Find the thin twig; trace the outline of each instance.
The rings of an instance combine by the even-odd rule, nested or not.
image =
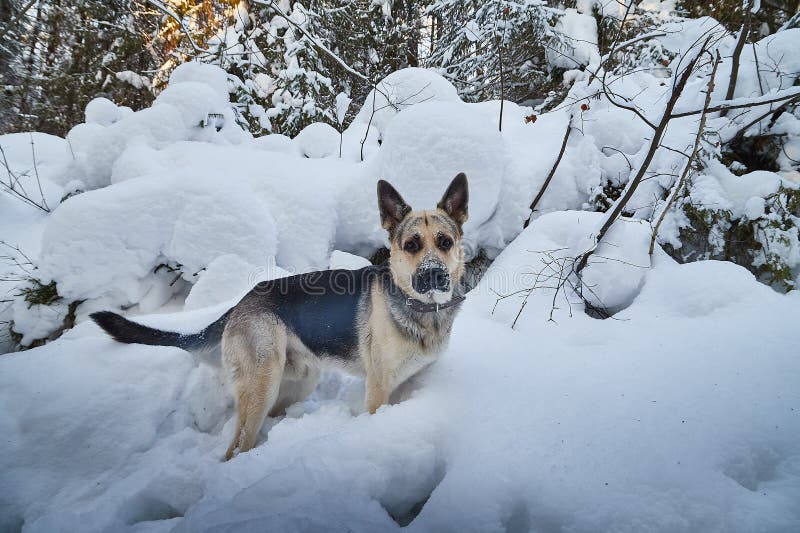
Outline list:
[[[30,140],[33,166],[36,180],[40,195],[42,200],[42,204],[47,212],[50,212],[50,208],[47,204],[45,196],[43,192],[40,178],[38,170],[35,151],[35,147],[32,133],[30,133]]]

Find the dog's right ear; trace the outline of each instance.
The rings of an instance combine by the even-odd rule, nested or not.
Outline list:
[[[411,210],[411,207],[406,203],[398,192],[385,180],[379,180],[377,186],[378,203],[382,227],[392,234],[396,227]]]

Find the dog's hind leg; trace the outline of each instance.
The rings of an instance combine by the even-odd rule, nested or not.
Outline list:
[[[241,453],[248,451],[254,446],[266,414],[277,401],[286,360],[286,328],[270,317],[248,319],[245,330],[241,331],[242,324],[236,324],[223,336],[223,360],[230,373],[236,391],[237,405],[237,420],[236,429],[231,443],[225,455],[226,460],[231,459],[236,449]]]
[[[290,345],[287,355],[287,360],[280,388],[279,397],[269,412],[269,416],[273,417],[285,415],[288,407],[307,398],[315,389],[322,373],[316,364],[309,364],[302,354],[293,351]]]

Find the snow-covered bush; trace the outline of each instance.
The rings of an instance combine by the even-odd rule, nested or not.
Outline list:
[[[294,141],[302,155],[309,158],[321,158],[338,155],[339,151],[341,138],[339,132],[327,123],[318,122],[307,125],[295,138]]]
[[[795,289],[800,270],[800,185],[783,180],[775,173],[758,171],[738,176],[734,175],[719,162],[710,162],[706,171],[692,178],[685,197],[681,200],[678,238],[673,238],[668,249],[672,255],[683,261],[716,259],[733,261],[753,271],[761,280],[779,290]]]
[[[386,128],[380,154],[379,174],[404,193],[404,198],[413,206],[435,206],[448,184],[458,172],[465,172],[469,179],[470,194],[469,217],[466,227],[467,232],[484,224],[495,211],[505,170],[505,157],[502,137],[493,124],[481,114],[462,103],[428,102],[417,105],[397,115]]]
[[[156,150],[173,143],[185,140],[197,140],[225,144],[238,144],[246,141],[251,137],[237,125],[228,97],[226,74],[216,66],[192,62],[180,65],[173,73],[168,87],[158,95],[152,107],[133,113],[111,108],[112,102],[92,101],[87,111],[87,123],[75,126],[67,136],[75,160],[71,171],[63,175],[66,180],[80,180],[89,190],[110,184],[112,166],[131,144]],[[149,157],[137,158],[143,172],[149,170]],[[134,173],[124,168],[122,173],[127,177]]]
[[[406,68],[390,74],[378,83],[375,88],[368,94],[354,120],[353,124],[368,124],[376,128],[379,134],[383,135],[390,121],[402,110],[420,103],[432,101],[459,102],[460,98],[454,86],[440,75],[431,70],[419,68]]]

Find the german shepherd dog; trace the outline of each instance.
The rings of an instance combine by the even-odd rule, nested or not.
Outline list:
[[[366,377],[366,406],[371,414],[388,401],[395,388],[432,363],[447,345],[454,319],[464,297],[461,281],[464,271],[461,241],[468,214],[468,186],[465,174],[456,175],[434,210],[414,211],[388,182],[380,180],[377,187],[381,224],[389,233],[390,257],[384,264],[355,270],[331,270],[297,275],[259,283],[230,310],[197,334],[183,334],[150,328],[107,311],[91,314],[92,319],[118,342],[173,346],[192,351],[214,350],[221,342],[222,362],[235,388],[237,413],[236,431],[224,458],[252,449],[266,414],[277,417],[292,403],[302,400],[315,389],[322,367],[331,366]]]

